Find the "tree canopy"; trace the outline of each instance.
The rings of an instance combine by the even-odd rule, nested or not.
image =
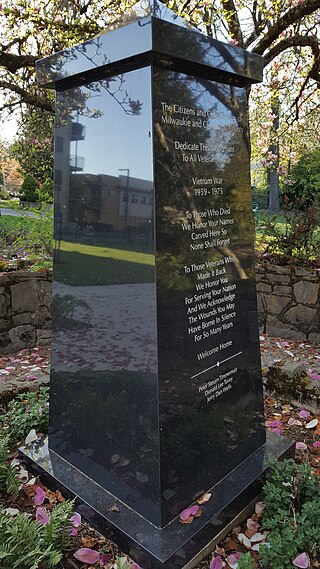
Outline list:
[[[0,18],[0,87],[5,95],[0,109],[10,111],[24,104],[52,112],[54,106],[52,92],[38,88],[35,78],[35,61],[76,43],[89,39],[101,31],[127,9],[129,4],[122,0],[3,0]],[[294,74],[298,72],[300,79],[294,97],[294,107],[297,116],[306,89],[316,89],[320,84],[320,43],[318,35],[320,16],[319,0],[169,0],[168,5],[196,27],[209,35],[227,41],[264,56],[265,66],[269,67],[276,60],[281,67],[284,58],[288,61],[293,60],[288,83],[293,82]]]

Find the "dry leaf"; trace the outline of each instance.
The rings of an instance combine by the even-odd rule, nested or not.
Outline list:
[[[81,537],[81,541],[84,547],[88,548],[92,548],[97,544],[98,540],[99,539],[91,537],[83,536],[85,537]]]
[[[210,493],[206,493],[202,495],[197,499],[197,503],[200,505],[202,505],[208,502],[212,496],[212,494]]]

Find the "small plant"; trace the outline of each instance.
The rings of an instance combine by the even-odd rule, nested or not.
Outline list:
[[[60,562],[63,556],[63,552],[67,549],[70,541],[69,535],[70,525],[70,519],[73,513],[74,501],[67,501],[55,506],[52,511],[48,523],[36,521],[20,513],[13,517],[10,516],[0,507],[0,563],[1,569],[37,569],[41,567],[50,569],[57,566]]]
[[[303,264],[307,264],[317,259],[320,245],[320,227],[319,210],[314,202],[303,209],[303,200],[297,197],[294,203],[290,203],[289,198],[285,195],[283,209],[284,223],[279,223],[276,217],[263,219],[264,230],[264,234],[260,237],[258,245],[259,255],[265,258],[269,258],[273,261],[279,264],[289,264],[293,262]]]
[[[21,201],[32,202],[38,202],[39,200],[39,195],[37,182],[35,178],[30,174],[27,174],[25,177],[20,190],[19,197]]]
[[[53,209],[49,207],[39,210],[35,209],[29,210],[34,217],[25,217],[23,225],[21,223],[20,233],[13,243],[14,247],[23,251],[32,263],[32,270],[48,269],[52,267],[53,247]]]
[[[34,428],[37,431],[47,433],[49,408],[48,404],[49,392],[49,387],[41,387],[39,391],[35,392],[27,392],[20,394],[8,404],[7,412],[1,418],[3,423],[3,427],[9,431],[9,439],[12,447],[16,444],[29,433],[30,429]]]
[[[311,467],[306,464],[297,464],[291,459],[280,463],[276,463],[268,476],[264,489],[265,495],[264,499],[266,508],[263,520],[264,529],[270,530],[268,537],[270,547],[261,544],[260,551],[263,567],[275,569],[291,569],[293,560],[301,554],[315,560],[319,554],[320,544],[320,488],[319,481],[311,472]]]
[[[12,465],[8,463],[9,447],[9,435],[4,433],[2,429],[0,432],[0,488],[6,490],[10,495],[17,496],[19,492],[19,483],[16,477],[16,469]]]
[[[255,566],[254,563],[253,559],[250,553],[248,552],[246,553],[241,555],[238,562],[237,569],[254,569]]]

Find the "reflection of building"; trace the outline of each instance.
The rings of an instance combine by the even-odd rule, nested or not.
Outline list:
[[[58,128],[55,140],[55,171],[54,175],[55,191],[55,215],[64,223],[68,223],[68,209],[67,204],[69,200],[69,195],[70,173],[83,171],[84,165],[84,158],[78,155],[78,141],[85,140],[85,126],[77,122],[73,122],[70,120]],[[74,143],[74,147],[71,154],[71,143]]]
[[[85,126],[80,123],[69,120],[57,129],[55,144],[55,215],[63,232],[71,234],[91,226],[98,232],[120,232],[126,229],[149,232],[153,214],[153,185],[151,181],[130,177],[130,171],[126,168],[127,175],[112,176],[107,174],[99,174],[83,173],[84,167],[84,157],[78,155],[78,142],[85,140]]]
[[[108,175],[78,174],[70,176],[70,188],[68,222],[76,222],[80,228],[89,225],[94,225],[96,230],[107,231],[121,231],[128,227],[142,229],[145,224],[149,224],[153,214],[153,183],[149,181],[131,177],[121,176],[117,177]]]

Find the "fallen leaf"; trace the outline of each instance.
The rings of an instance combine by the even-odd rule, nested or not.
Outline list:
[[[249,538],[244,534],[243,533],[239,533],[237,537],[240,543],[244,545],[247,549],[251,549],[251,542]]]
[[[265,509],[265,505],[263,501],[260,501],[255,504],[255,512],[257,515],[261,515],[264,511]]]
[[[257,543],[265,540],[266,536],[263,534],[259,532],[258,532],[250,538],[251,543]]]
[[[98,543],[98,539],[96,538],[91,537],[87,536],[83,536],[82,538],[81,536],[81,542],[85,549],[86,548],[92,548]]]
[[[208,502],[210,499],[212,495],[211,493],[206,493],[202,495],[197,499],[197,503],[201,505],[202,505]]]
[[[235,550],[237,549],[237,545],[235,541],[231,537],[227,537],[224,542],[224,548],[226,552]]]
[[[306,427],[304,428],[311,429],[317,426],[319,421],[317,420],[319,419],[314,419],[312,420],[304,426]]]

